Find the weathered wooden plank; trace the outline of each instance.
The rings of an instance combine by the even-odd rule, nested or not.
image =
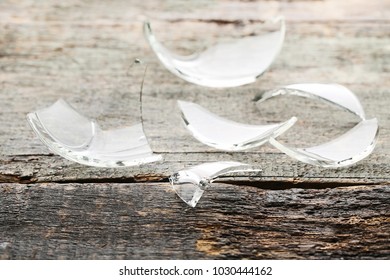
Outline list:
[[[174,172],[185,167],[192,166],[201,162],[224,161],[229,160],[252,163],[255,167],[260,167],[263,171],[243,175],[235,177],[239,181],[249,181],[255,184],[269,181],[297,183],[308,183],[327,184],[331,183],[362,184],[376,184],[389,182],[388,175],[390,171],[388,166],[381,163],[367,163],[367,160],[347,168],[333,169],[325,169],[308,165],[294,161],[281,154],[255,153],[238,154],[234,153],[209,153],[205,154],[193,153],[181,153],[175,154],[169,153],[164,155],[165,161],[141,166],[117,169],[99,168],[84,166],[71,162],[58,156],[26,155],[9,157],[5,159],[0,167],[0,182],[32,183],[37,182],[104,182],[167,181],[169,176]]]
[[[389,56],[387,51],[389,30],[385,24],[307,24],[293,23],[282,53],[270,70],[253,85],[227,90],[214,90],[196,87],[178,79],[166,71],[156,60],[144,44],[139,33],[129,33],[129,38],[135,38],[140,45],[123,41],[114,49],[115,37],[104,40],[94,37],[94,33],[122,34],[127,27],[116,26],[94,31],[88,35],[77,28],[71,32],[69,41],[53,37],[56,46],[66,46],[53,54],[23,57],[23,61],[17,56],[28,52],[27,43],[18,44],[17,55],[11,53],[1,58],[3,66],[0,121],[1,131],[1,174],[18,176],[31,170],[38,181],[59,180],[58,175],[49,175],[59,173],[63,180],[70,180],[102,176],[106,178],[113,176],[128,178],[144,173],[166,178],[170,173],[190,163],[218,160],[236,160],[259,165],[264,169],[262,177],[351,178],[364,178],[370,183],[381,182],[389,173],[389,120],[387,107],[382,105],[389,103]],[[295,114],[301,119],[294,129],[281,138],[297,145],[306,146],[326,141],[352,127],[356,120],[337,110],[329,111],[329,107],[312,102],[285,98],[256,107],[252,100],[264,91],[279,85],[305,81],[336,82],[347,85],[358,95],[369,117],[378,117],[381,129],[377,148],[371,156],[356,167],[331,171],[310,167],[294,162],[268,145],[242,153],[220,153],[199,143],[190,136],[181,124],[175,103],[177,98],[197,102],[214,112],[238,121],[260,123],[284,120]],[[48,157],[49,152],[32,133],[25,120],[25,113],[52,103],[59,97],[65,97],[89,116],[95,117],[107,127],[125,125],[138,114],[136,100],[139,78],[135,82],[125,75],[131,59],[127,47],[131,52],[144,54],[150,62],[145,88],[144,107],[145,130],[155,151],[165,153],[166,162],[137,169],[129,169],[118,171],[104,171],[80,167],[66,167],[71,164],[65,160]],[[27,166],[22,164],[24,155],[33,155]],[[46,51],[48,47],[43,41],[40,45]],[[311,110],[300,110],[302,105]],[[205,29],[212,24],[202,24]],[[338,35],[345,39],[334,39]],[[74,47],[66,47],[69,42]],[[130,27],[136,29],[137,23]],[[13,32],[12,28],[5,33]],[[83,26],[85,30],[92,28]]]
[[[141,2],[137,1],[117,0],[108,2],[94,1],[68,1],[64,3],[58,3],[54,1],[19,1],[17,6],[13,1],[1,1],[0,6],[0,20],[6,22],[33,23],[45,21],[57,23],[58,22],[84,24],[92,21],[100,25],[114,24],[118,21],[139,19],[146,16],[171,20],[189,19],[220,23],[232,22],[246,20],[264,20],[277,14],[283,14],[290,20],[301,21],[388,21],[390,17],[390,2],[381,0],[372,0],[368,3],[363,0],[353,0],[341,2],[334,0],[327,0],[319,1],[313,0],[295,1],[240,1],[236,0],[210,1],[195,1],[191,2],[179,0],[167,1],[147,1]]]
[[[291,259],[390,259],[390,186],[362,186],[328,189],[292,189],[275,191],[253,187],[218,184],[208,190],[196,208],[188,208],[175,194],[166,183],[144,184],[32,184],[28,185],[0,184],[0,258],[5,259],[146,259],[196,258],[203,259],[239,258]]]
[[[275,1],[132,1],[116,0],[109,3],[73,0],[63,3],[40,1],[0,1],[0,184],[0,259],[90,259],[235,258],[390,259],[389,173],[390,139],[389,120],[390,10],[388,1]],[[293,161],[268,145],[241,153],[227,153],[216,151],[195,141],[181,125],[175,101],[181,99],[197,102],[214,112],[237,121],[256,123],[281,121],[295,114],[301,119],[295,128],[280,139],[296,145],[309,145],[328,140],[353,126],[356,120],[346,114],[319,104],[295,99],[280,99],[257,107],[253,100],[263,92],[277,86],[298,82],[334,82],[346,85],[360,97],[368,117],[378,117],[381,129],[378,144],[373,154],[359,164],[343,169],[322,169]],[[137,94],[141,75],[132,71],[132,78],[126,75],[130,63],[137,57],[149,62],[144,89],[145,129],[154,150],[163,154],[166,161],[139,167],[119,169],[103,169],[81,166],[51,154],[32,133],[24,119],[27,113],[50,104],[60,97],[64,97],[88,116],[97,118],[106,128],[126,125],[138,116]],[[270,69],[256,83],[235,89],[215,90],[194,86],[178,79],[163,68],[149,49],[142,35],[142,21],[146,16],[167,21],[158,21],[154,27],[159,37],[178,52],[188,52],[215,41],[219,35],[235,36],[257,32],[258,25],[277,14],[284,14],[287,21],[287,38],[282,52]],[[176,197],[166,181],[170,174],[185,166],[218,160],[235,160],[262,166],[263,172],[228,178],[208,191],[195,209],[190,209]]]

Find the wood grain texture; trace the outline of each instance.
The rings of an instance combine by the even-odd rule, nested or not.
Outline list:
[[[54,259],[59,258],[74,259],[138,259],[205,258],[228,259],[242,258],[325,259],[345,258],[350,259],[387,259],[390,253],[389,236],[390,228],[389,202],[390,186],[361,186],[320,190],[307,189],[267,190],[254,187],[217,184],[206,192],[198,207],[193,210],[184,205],[167,184],[103,184],[51,184],[33,185],[1,184],[0,205],[0,257],[16,259],[23,258]]]
[[[78,1],[12,1],[0,1],[0,259],[111,259],[217,258],[222,259],[256,258],[323,259],[331,258],[366,259],[390,259],[390,189],[390,113],[390,5],[389,1],[373,0],[335,1],[179,1]],[[294,161],[269,145],[237,153],[220,152],[199,143],[190,136],[181,123],[175,101],[179,99],[196,102],[213,112],[234,120],[256,124],[284,121],[295,114],[299,119],[298,124],[279,140],[301,147],[322,143],[346,131],[356,123],[356,119],[346,113],[319,103],[295,98],[282,98],[258,106],[254,100],[264,92],[279,86],[301,82],[330,82],[346,85],[359,97],[368,117],[377,117],[380,125],[378,144],[372,155],[352,167],[339,169],[323,169]],[[149,64],[144,87],[144,112],[145,130],[154,151],[162,154],[165,161],[131,168],[115,169],[95,168],[78,165],[53,154],[42,145],[30,129],[25,118],[27,113],[51,104],[59,98],[64,98],[87,115],[97,119],[104,128],[124,126],[139,119],[137,100],[142,71],[130,69],[130,77],[126,74],[134,58],[140,58]],[[218,90],[199,87],[178,79],[161,66],[143,38],[142,22],[146,17],[151,18],[158,37],[170,47],[181,53],[188,53],[216,41],[220,37],[257,33],[263,22],[282,13],[287,20],[287,35],[282,51],[270,69],[253,84],[237,88]],[[262,172],[225,178],[204,196],[196,209],[189,209],[177,198],[168,185],[168,175],[184,167],[219,160],[235,160],[262,167]]]

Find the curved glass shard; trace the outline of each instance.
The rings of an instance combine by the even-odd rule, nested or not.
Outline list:
[[[310,84],[296,84],[285,86],[281,88],[267,92],[257,101],[263,102],[273,97],[281,95],[292,95],[319,100],[339,107],[358,116],[361,120],[357,125],[347,132],[335,139],[317,146],[306,148],[297,148],[287,147],[272,137],[269,141],[272,145],[293,158],[309,164],[325,167],[334,168],[348,166],[357,162],[368,156],[374,149],[379,131],[377,118],[366,120],[364,109],[355,94],[345,87],[337,84],[323,84],[314,83]]]
[[[367,157],[373,150],[376,143],[378,132],[378,123],[376,118],[368,120],[363,120],[350,130],[339,137],[323,144],[307,148],[292,148],[284,145],[272,138],[268,141],[278,149],[291,157],[306,163],[323,167],[333,168],[349,166]]]
[[[223,118],[208,111],[199,105],[194,103],[182,101],[178,101],[178,105],[181,111],[181,115],[186,127],[198,141],[214,148],[229,151],[237,151],[244,150],[262,145],[268,141],[270,137],[277,137],[291,127],[297,120],[294,116],[286,122],[267,125],[252,125],[239,123]]]
[[[341,85],[335,84],[326,84],[310,83],[308,84],[296,84],[285,86],[281,88],[264,93],[261,98],[258,102],[263,102],[268,99],[276,96],[283,95],[292,95],[321,100],[332,104],[340,107],[356,115],[362,119],[365,119],[365,114],[362,106],[360,102],[353,92]]]
[[[265,72],[275,59],[282,47],[285,35],[285,23],[283,18],[280,17],[274,20],[276,24],[280,24],[279,30],[262,35],[254,36],[248,36],[225,43],[221,43],[211,46],[204,51],[187,56],[181,56],[174,53],[169,50],[160,43],[153,34],[151,26],[149,22],[144,22],[144,34],[151,47],[163,65],[171,72],[177,76],[189,82],[203,86],[220,88],[225,87],[235,87],[254,82],[261,74]]]
[[[28,114],[27,119],[33,130],[44,144],[52,151],[67,159],[86,165],[101,167],[121,167],[137,165],[151,162],[161,160],[161,156],[153,154],[145,136],[141,122],[134,125],[122,128],[103,131],[95,121],[86,117],[81,114],[64,100],[60,99],[52,105],[46,108]]]
[[[195,207],[206,189],[211,186],[210,184],[220,176],[233,173],[253,171],[261,171],[260,169],[256,169],[249,165],[236,162],[214,162],[212,163],[206,163],[176,172],[171,175],[169,179],[172,187],[180,198],[187,204],[192,207]]]

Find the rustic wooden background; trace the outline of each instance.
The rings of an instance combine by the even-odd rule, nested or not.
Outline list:
[[[390,259],[390,253],[390,25],[390,1],[384,0],[226,1],[123,1],[72,0],[64,1],[0,0],[0,259],[272,259]],[[379,142],[372,155],[352,167],[340,169],[323,169],[294,161],[269,145],[239,153],[227,153],[216,151],[195,141],[179,122],[176,99],[194,101],[214,112],[239,121],[254,123],[282,121],[291,115],[297,115],[300,120],[294,128],[280,138],[292,145],[306,146],[326,141],[352,127],[357,120],[347,114],[320,104],[306,100],[282,98],[257,107],[253,100],[263,92],[281,85],[301,82],[331,82],[346,85],[360,98],[368,117],[378,117],[380,124]],[[92,168],[73,163],[49,152],[31,131],[25,119],[27,113],[49,105],[62,97],[91,117],[97,118],[106,127],[126,125],[138,115],[136,100],[140,80],[137,74],[127,78],[126,71],[133,58],[141,58],[149,64],[144,87],[145,131],[154,150],[165,157],[163,162],[130,168],[116,169]],[[178,79],[161,66],[142,37],[142,21],[147,17],[153,19],[157,36],[179,52],[185,53],[215,41],[220,36],[235,36],[258,31],[258,27],[266,20],[281,14],[287,19],[287,37],[281,53],[270,69],[254,84],[232,89],[218,90],[199,87]],[[260,166],[263,170],[260,174],[227,178],[208,190],[195,209],[188,208],[169,187],[168,178],[171,173],[186,166],[219,160],[235,160]]]

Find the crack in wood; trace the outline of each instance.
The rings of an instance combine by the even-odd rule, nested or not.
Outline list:
[[[0,183],[12,183],[27,184],[36,183],[38,179],[34,177],[30,176],[21,176],[13,174],[0,174]]]
[[[289,180],[267,181],[223,181],[223,183],[235,185],[240,186],[251,186],[262,189],[273,190],[284,190],[297,188],[308,189],[322,189],[331,188],[346,187],[363,186],[367,186],[388,185],[388,183],[368,182],[359,181],[349,182],[327,181],[321,181],[321,178],[316,180],[307,181],[297,180]]]

